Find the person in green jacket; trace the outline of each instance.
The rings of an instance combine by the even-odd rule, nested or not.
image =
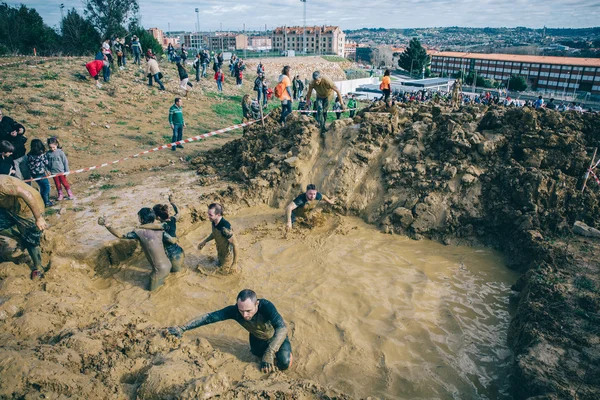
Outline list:
[[[350,118],[353,118],[355,115],[357,106],[357,102],[355,98],[355,95],[352,95],[347,104],[347,105],[350,110]]]
[[[186,125],[184,119],[182,111],[182,98],[175,98],[174,103],[169,110],[169,124],[173,130],[172,143],[174,143],[182,140],[183,136],[183,130]],[[183,144],[172,145],[172,151],[176,151],[176,147],[179,148],[183,148]]]

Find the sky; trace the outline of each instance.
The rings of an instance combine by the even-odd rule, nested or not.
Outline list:
[[[548,27],[559,28],[574,28],[600,26],[600,0],[505,0],[320,0],[307,0],[306,7],[306,25],[336,25],[345,30],[363,28],[408,28],[458,26],[481,27],[511,27],[522,26],[534,28]],[[142,25],[147,28],[156,27],[164,30],[183,31],[196,31],[197,17],[195,9],[199,7],[200,31],[224,30],[243,30],[244,26],[249,30],[271,30],[278,26],[303,26],[303,3],[299,0],[262,0],[258,1],[210,0],[139,0]],[[13,6],[21,3],[36,9],[48,26],[58,26],[61,16],[59,5],[64,4],[64,12],[73,7],[83,14],[83,0],[23,0],[19,2],[2,0]]]

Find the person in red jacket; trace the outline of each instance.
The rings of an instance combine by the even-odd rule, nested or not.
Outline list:
[[[99,73],[102,72],[104,66],[108,66],[109,65],[108,61],[104,60],[95,60],[86,64],[86,68],[90,74],[94,79],[98,88],[101,88],[102,86],[98,80],[99,78]]]
[[[219,68],[215,74],[214,78],[216,81],[218,87],[218,91],[223,91],[223,87],[222,87],[224,80],[224,75],[222,72],[221,68]]]

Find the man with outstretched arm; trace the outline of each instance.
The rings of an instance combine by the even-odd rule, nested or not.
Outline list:
[[[211,221],[212,231],[209,236],[199,243],[198,250],[202,250],[209,241],[215,240],[218,256],[219,266],[228,270],[233,271],[237,270],[238,249],[236,239],[230,223],[223,218],[223,206],[218,203],[213,203],[208,206],[207,218]]]
[[[273,304],[265,299],[257,299],[256,293],[249,289],[244,289],[237,296],[236,305],[232,305],[211,313],[205,314],[180,326],[169,327],[166,333],[179,337],[186,331],[217,322],[233,319],[249,332],[250,351],[256,356],[261,358],[260,370],[266,373],[275,371],[275,367],[281,370],[287,370],[292,364],[293,359],[291,345],[287,336],[287,328],[283,319]]]
[[[305,217],[307,213],[313,210],[319,203],[322,200],[331,205],[335,205],[336,198],[334,197],[330,199],[316,190],[316,185],[312,184],[308,184],[306,190],[306,192],[299,195],[286,207],[287,230],[292,230],[292,225],[295,221],[297,216]]]
[[[0,175],[0,231],[8,230],[9,228],[16,227],[17,231],[12,230],[12,234],[7,233],[2,235],[19,239],[20,245],[26,248],[33,262],[31,277],[32,279],[41,278],[44,272],[42,265],[42,261],[40,243],[42,233],[46,228],[46,223],[43,216],[45,210],[44,203],[38,191],[19,179],[13,177],[8,175]]]

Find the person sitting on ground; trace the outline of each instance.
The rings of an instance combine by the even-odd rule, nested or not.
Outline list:
[[[153,210],[158,220],[161,222],[165,232],[175,239],[177,237],[176,226],[179,215],[177,206],[173,203],[173,196],[169,194],[169,202],[173,208],[175,214],[171,216],[169,214],[168,205],[164,204],[158,204],[154,205]],[[171,272],[178,272],[183,270],[185,257],[184,251],[178,243],[173,243],[163,240],[163,242],[167,256],[172,264]]]
[[[165,251],[164,243],[176,244],[178,240],[165,232],[162,224],[155,222],[156,217],[151,208],[141,208],[138,213],[138,218],[141,225],[127,234],[123,234],[107,222],[104,216],[98,219],[98,224],[105,227],[111,234],[120,239],[138,240],[152,268],[148,287],[150,291],[154,290],[163,284],[165,279],[171,271],[176,272],[172,269],[172,265]]]
[[[317,191],[315,184],[309,184],[306,188],[306,192],[299,195],[286,207],[287,230],[291,230],[294,222],[298,216],[304,217],[318,205],[321,199],[331,205],[335,205],[336,198],[332,197],[331,199]]]
[[[180,81],[180,88],[184,90],[185,92],[184,97],[187,97],[188,95],[189,90],[191,90],[192,85],[189,81],[188,73],[187,72],[182,61],[183,60],[176,56],[174,60],[176,63],[177,68]]]
[[[16,172],[14,164],[14,160],[12,159],[12,155],[14,151],[14,147],[9,141],[3,140],[0,143],[0,175],[8,175],[12,176],[16,175]]]
[[[208,219],[211,221],[212,231],[210,235],[198,244],[198,250],[202,250],[209,241],[214,240],[216,244],[218,257],[219,267],[228,272],[232,272],[237,270],[237,264],[238,254],[237,241],[230,223],[223,218],[223,206],[218,203],[213,203],[208,206]]]
[[[257,120],[261,119],[261,106],[257,99],[253,99],[251,103],[250,110],[251,108],[251,119],[253,120]]]
[[[180,338],[184,332],[206,325],[227,320],[234,320],[249,332],[250,349],[253,355],[261,358],[260,369],[263,373],[275,372],[276,366],[280,370],[287,370],[293,362],[292,348],[287,334],[288,330],[286,324],[274,305],[266,299],[258,299],[256,293],[249,289],[243,289],[236,298],[236,304],[211,313],[205,314],[189,321],[185,325],[168,327],[166,333]]]
[[[317,110],[316,117],[322,131],[325,131],[325,124],[327,117],[327,111],[329,104],[329,99],[334,92],[337,94],[338,98],[342,99],[342,94],[333,81],[327,77],[323,77],[319,71],[315,71],[313,74],[313,80],[310,82],[307,93],[307,101],[309,103],[314,89],[316,92],[316,99],[313,107]],[[342,110],[345,110],[345,106],[343,102],[341,102]]]
[[[15,177],[22,179],[30,179],[30,174],[27,164],[26,149],[25,145],[28,139],[24,136],[25,128],[22,124],[16,122],[11,118],[3,115],[2,109],[0,109],[0,140],[5,140],[11,143],[14,149],[11,156],[14,161]]]
[[[0,229],[1,235],[19,240],[21,246],[27,249],[32,261],[32,266],[31,279],[42,278],[44,271],[42,264],[40,244],[42,233],[46,228],[46,223],[43,217],[45,211],[44,202],[38,191],[19,179],[6,175],[0,175]],[[7,231],[14,226],[17,226],[17,231],[12,230],[10,235]]]

